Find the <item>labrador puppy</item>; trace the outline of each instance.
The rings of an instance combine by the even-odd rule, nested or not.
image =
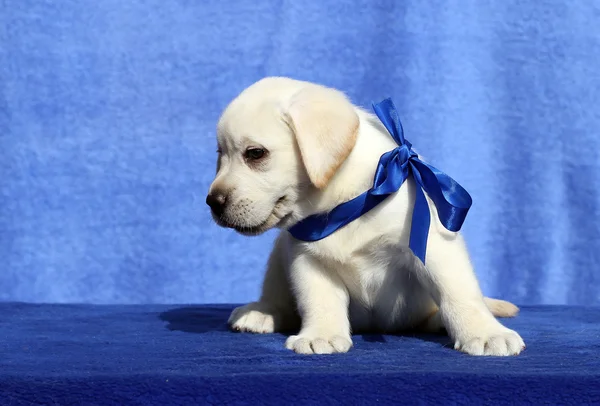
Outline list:
[[[525,347],[522,339],[516,332],[505,327],[495,317],[513,317],[519,309],[509,302],[484,297],[473,270],[465,243],[460,233],[447,231],[442,225],[429,197],[431,220],[425,265],[408,248],[416,184],[409,177],[397,192],[369,212],[322,240],[307,243],[295,239],[285,230],[309,215],[326,212],[371,188],[380,156],[398,146],[375,116],[354,105],[339,91],[316,84],[280,77],[268,77],[253,84],[232,101],[222,114],[217,126],[218,156],[217,173],[206,200],[217,223],[246,235],[257,235],[273,228],[281,229],[269,259],[260,300],[235,309],[228,320],[232,329],[245,332],[264,333],[295,330],[298,334],[288,337],[286,348],[302,354],[345,353],[352,347],[351,334],[361,332],[395,333],[410,330],[429,332],[447,331],[456,349],[468,354],[504,356],[519,354]]]

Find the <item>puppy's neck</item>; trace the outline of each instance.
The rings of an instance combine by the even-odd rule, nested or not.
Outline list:
[[[376,117],[362,109],[356,108],[360,121],[359,132],[356,144],[347,158],[325,188],[321,190],[313,189],[308,193],[306,198],[300,204],[300,217],[304,218],[314,214],[328,212],[340,204],[346,202],[367,191],[372,187],[375,173],[381,155],[398,147],[387,131]]]

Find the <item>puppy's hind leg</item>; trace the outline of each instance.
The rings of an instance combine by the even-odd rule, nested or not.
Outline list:
[[[270,255],[259,301],[248,304],[234,309],[228,321],[229,326],[236,331],[258,333],[269,333],[287,331],[295,332],[299,330],[300,320],[295,308],[294,300],[291,291],[285,264],[285,236],[283,232],[277,239]]]
[[[500,318],[510,318],[516,316],[520,309],[514,304],[507,301],[484,297],[484,302],[491,312],[493,316]],[[420,331],[427,333],[440,333],[445,329],[444,324],[438,309],[437,309],[421,324],[416,328]]]
[[[495,317],[488,305],[498,303],[485,300],[481,291],[470,261],[466,246],[460,234],[437,230],[433,227],[429,235],[427,255],[425,267],[417,258],[415,269],[417,275],[439,307],[439,313],[449,336],[453,339],[456,349],[472,355],[501,356],[517,355],[523,351],[525,344],[518,333],[504,326]],[[433,225],[441,227],[438,223],[431,222]]]

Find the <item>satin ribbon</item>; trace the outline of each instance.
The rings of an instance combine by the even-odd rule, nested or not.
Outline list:
[[[295,239],[308,242],[321,240],[371,210],[393,193],[397,192],[408,177],[412,176],[416,185],[416,197],[412,217],[409,247],[420,260],[425,263],[427,242],[430,223],[430,211],[424,190],[435,205],[440,221],[446,229],[456,232],[460,230],[472,203],[472,199],[468,192],[451,177],[419,159],[418,155],[412,149],[412,144],[404,138],[403,128],[394,105],[391,99],[386,99],[373,106],[374,111],[398,145],[395,149],[382,155],[377,167],[372,188],[353,199],[339,205],[329,212],[312,215],[300,221],[288,230]]]

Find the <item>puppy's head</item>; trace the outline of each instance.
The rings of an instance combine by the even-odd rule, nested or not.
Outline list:
[[[217,223],[247,235],[256,235],[275,227],[288,227],[298,220],[298,204],[310,190],[324,189],[339,167],[348,156],[355,144],[359,125],[359,120],[353,106],[341,92],[315,84],[284,78],[266,78],[249,87],[230,103],[219,120],[217,128],[218,152],[217,173],[207,196],[207,202]]]

